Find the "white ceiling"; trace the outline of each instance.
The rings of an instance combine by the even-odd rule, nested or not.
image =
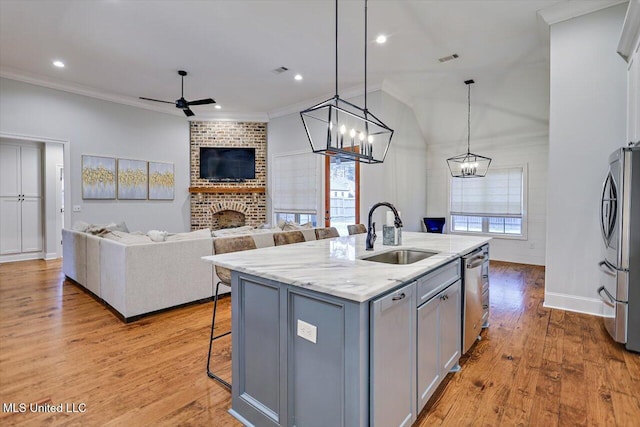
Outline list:
[[[220,111],[208,106],[193,107],[195,118],[264,118],[276,116],[317,99],[327,98],[334,93],[334,0],[212,0],[208,1],[170,0],[109,0],[99,1],[57,0],[0,0],[0,75],[7,77],[175,114],[182,114],[176,107],[137,100],[141,96],[172,101],[180,97],[179,68],[190,72],[185,81],[185,97],[189,100],[212,97],[223,107]],[[451,96],[451,88],[443,82],[460,82],[461,88],[455,96],[466,101],[463,79],[475,78],[476,82],[514,66],[526,67],[532,64],[548,64],[548,34],[546,22],[553,22],[620,2],[615,0],[531,0],[473,1],[442,0],[422,1],[394,0],[369,0],[369,89],[382,87],[414,107],[416,114],[427,113],[428,100]],[[360,0],[341,0],[340,5],[340,94],[361,94],[363,84],[364,2]],[[388,35],[388,43],[380,46],[373,41],[379,32]],[[437,58],[455,53],[461,58],[441,64]],[[60,70],[51,65],[54,59],[64,60],[66,67]],[[291,70],[278,75],[272,71],[282,65]],[[302,81],[293,81],[296,72],[305,76]]]

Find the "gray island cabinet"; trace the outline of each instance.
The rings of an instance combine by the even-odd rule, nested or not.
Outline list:
[[[410,426],[447,373],[457,365],[461,352],[461,255],[487,242],[488,238],[404,233],[402,247],[437,252],[435,256],[407,265],[394,265],[363,260],[366,256],[398,248],[376,245],[373,252],[364,252],[364,235],[360,235],[205,257],[209,261],[232,269],[232,408],[229,412],[245,425],[266,426],[379,426]]]

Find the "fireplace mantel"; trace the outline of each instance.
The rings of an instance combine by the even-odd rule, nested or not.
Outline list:
[[[266,187],[189,187],[189,193],[205,193],[212,194],[235,193],[266,193]]]

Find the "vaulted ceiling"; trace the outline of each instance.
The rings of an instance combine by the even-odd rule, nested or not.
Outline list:
[[[138,100],[140,96],[172,101],[180,97],[179,68],[190,72],[185,79],[186,99],[214,98],[222,108],[218,111],[212,106],[193,107],[195,118],[265,118],[276,116],[306,103],[331,96],[335,85],[334,0],[222,0],[200,1],[182,0],[26,1],[0,0],[0,76],[7,77],[175,114],[182,114],[174,106]],[[431,100],[453,99],[466,102],[465,78],[475,78],[479,88],[484,80],[495,82],[484,90],[496,90],[496,76],[517,81],[518,70],[534,70],[533,75],[548,69],[548,25],[540,18],[561,19],[621,2],[613,0],[551,0],[453,1],[370,0],[368,34],[368,88],[383,88],[413,106],[418,117],[431,113]],[[342,0],[339,4],[339,85],[341,93],[356,94],[363,89],[364,1]],[[456,53],[459,59],[441,63],[437,59]],[[379,33],[388,36],[386,44],[377,44],[374,40]],[[65,68],[52,67],[52,60],[64,60]],[[280,74],[273,71],[285,66],[288,70]],[[304,77],[299,82],[293,78],[298,72]]]

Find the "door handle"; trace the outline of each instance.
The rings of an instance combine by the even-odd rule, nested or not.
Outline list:
[[[484,263],[484,257],[478,259],[467,261],[467,263],[466,268],[470,269],[479,267],[480,266]]]
[[[615,307],[615,300],[611,295],[606,289],[603,285],[597,290],[598,294],[603,302],[607,305],[611,307]],[[608,301],[603,298],[602,295],[602,291],[604,291],[608,299]]]
[[[603,260],[598,263],[600,270],[601,271],[611,276],[616,277],[616,270],[612,268],[606,260]]]
[[[398,295],[392,297],[392,301],[396,301],[404,299],[406,297],[405,293],[400,293],[402,294]]]

